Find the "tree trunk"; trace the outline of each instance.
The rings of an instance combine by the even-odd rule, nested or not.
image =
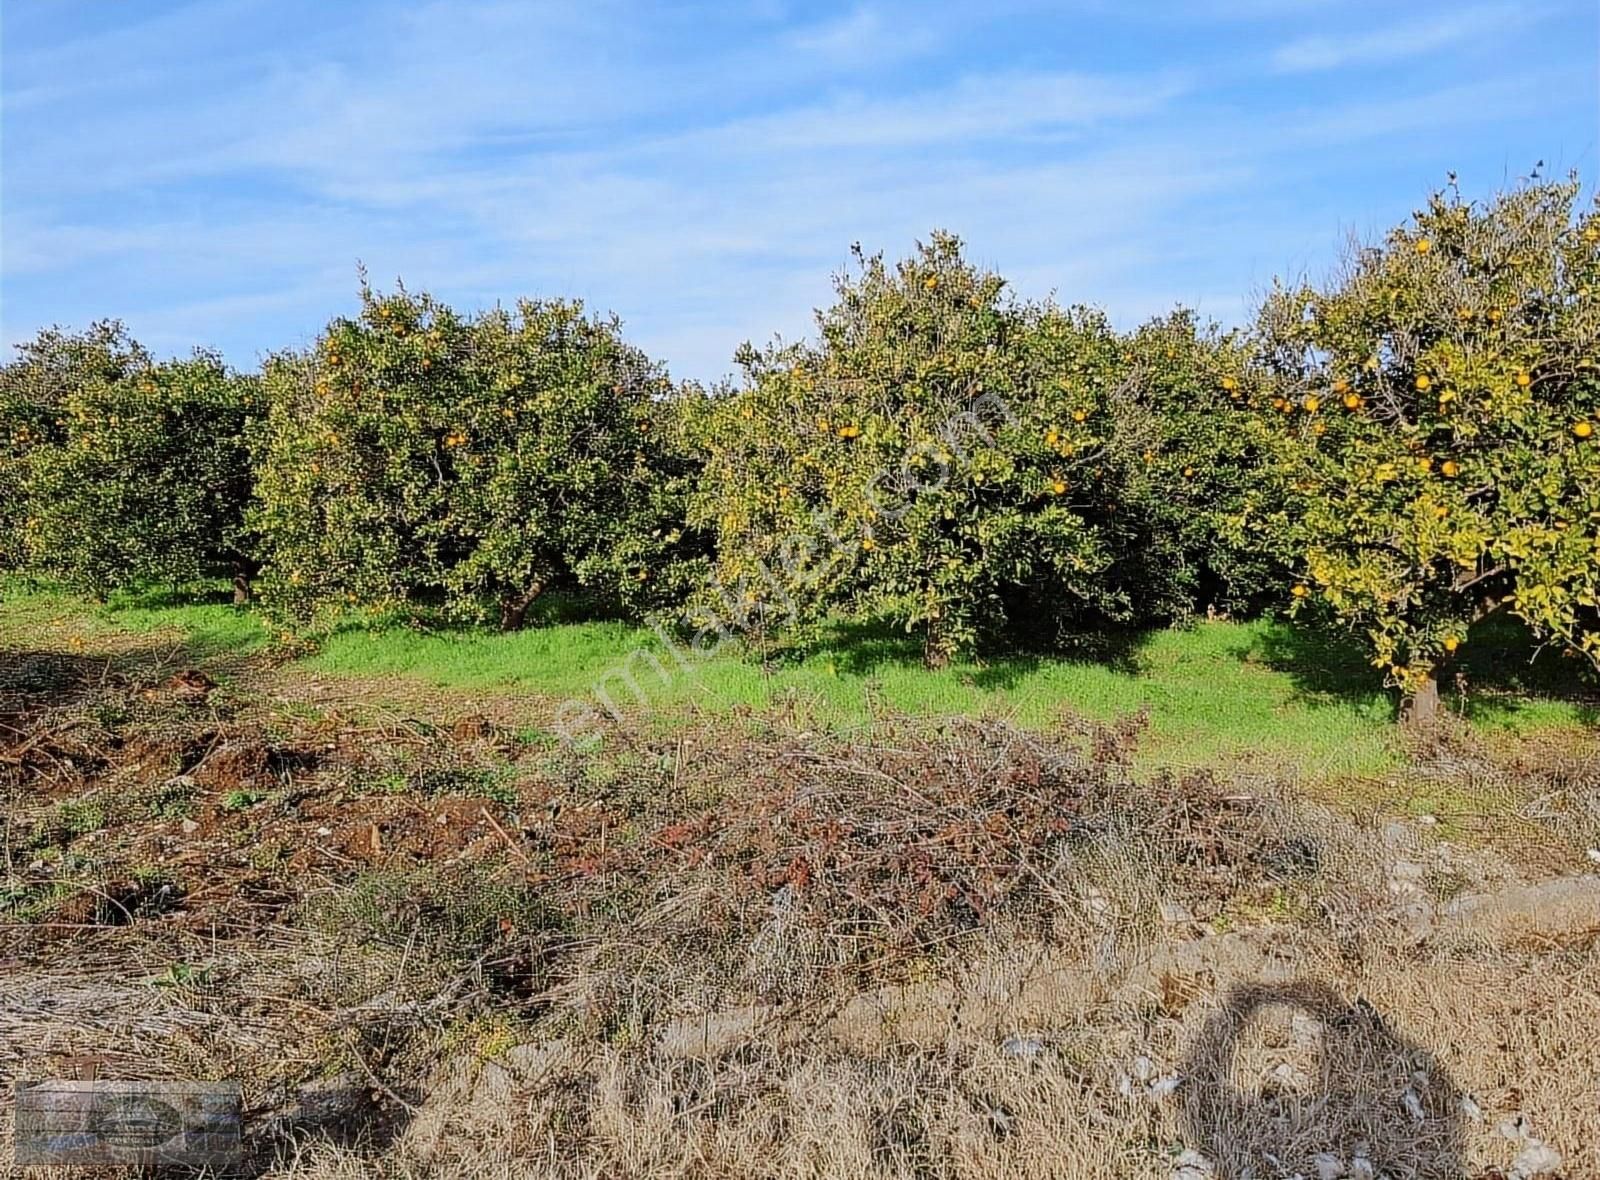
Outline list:
[[[524,627],[527,613],[543,589],[543,582],[535,582],[527,591],[520,595],[507,595],[501,599],[500,631],[505,632],[517,631]]]
[[[245,606],[251,603],[253,596],[250,578],[242,573],[236,573],[232,579],[233,593],[232,601],[235,606]]]
[[[925,624],[924,641],[924,666],[931,671],[948,667],[950,656],[935,620],[930,620]]]
[[[1402,707],[1402,719],[1409,727],[1424,728],[1433,725],[1438,719],[1440,708],[1440,696],[1437,678],[1430,675],[1423,685],[1411,696],[1404,701]]]

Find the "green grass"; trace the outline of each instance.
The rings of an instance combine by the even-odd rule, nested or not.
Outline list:
[[[1112,653],[1098,658],[997,657],[924,670],[917,641],[884,629],[844,628],[809,654],[767,667],[729,650],[698,659],[680,647],[681,662],[652,631],[616,621],[561,621],[507,636],[484,631],[402,628],[338,630],[299,663],[308,671],[372,683],[395,681],[488,694],[529,694],[554,703],[569,699],[594,703],[602,692],[625,711],[672,725],[693,712],[797,705],[820,725],[852,725],[881,710],[920,714],[1004,717],[1025,726],[1049,726],[1067,712],[1101,720],[1148,708],[1151,724],[1140,758],[1148,765],[1245,768],[1330,779],[1381,774],[1398,766],[1392,700],[1355,646],[1270,621],[1210,622],[1107,642]],[[131,595],[97,606],[48,590],[10,591],[0,600],[0,637],[28,633],[30,620],[62,619],[98,633],[181,636],[201,657],[260,650],[269,640],[257,617],[222,603]],[[1597,721],[1593,703],[1584,703],[1571,661],[1525,661],[1513,635],[1474,634],[1466,669],[1477,689],[1456,704],[1479,729],[1528,735]]]
[[[17,579],[0,580],[0,641],[16,647],[59,646],[62,639],[80,638],[87,641],[121,636],[146,637],[154,644],[181,641],[196,661],[247,655],[265,649],[270,633],[256,614],[233,607],[227,600],[230,591],[210,587],[199,590],[123,591],[113,593],[105,603],[98,604],[54,588]]]

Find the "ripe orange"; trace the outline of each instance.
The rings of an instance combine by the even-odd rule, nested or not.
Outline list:
[[[1431,387],[1431,378],[1426,374],[1419,374],[1415,380],[1415,388],[1419,391],[1425,391]]]
[[[1594,426],[1588,421],[1580,421],[1575,423],[1572,429],[1575,436],[1581,439],[1588,439],[1594,434]]]
[[[1057,479],[1051,484],[1052,494],[1057,495],[1063,494],[1066,490],[1066,485],[1064,481]]]
[[[929,276],[924,281],[923,285],[926,290],[931,291],[935,289],[938,284],[938,280],[936,276]]]
[[[1307,396],[1302,403],[1304,410],[1308,413],[1316,413],[1320,408],[1320,399],[1314,396]]]
[[[1291,592],[1294,597],[1303,599],[1309,596],[1310,592],[1309,587],[1303,584],[1298,584],[1292,588]]]
[[[1075,410],[1072,416],[1074,421],[1080,423],[1084,422],[1087,417],[1087,412],[1083,410]]]
[[[1527,388],[1531,383],[1531,375],[1525,372],[1519,372],[1515,378],[1516,385],[1521,388]]]
[[[1431,248],[1432,244],[1429,239],[1424,238],[1416,241],[1415,249],[1418,254],[1426,254]]]
[[[1446,638],[1443,645],[1446,652],[1455,652],[1460,645],[1460,640],[1455,636],[1451,636]]]
[[[1353,392],[1347,392],[1343,398],[1343,405],[1349,410],[1353,411],[1360,408],[1363,403],[1363,399],[1357,394]]]
[[[871,537],[865,537],[862,541],[862,548],[867,551],[872,551],[875,547],[875,540]]]
[[[1230,392],[1238,389],[1239,385],[1238,380],[1230,375],[1221,379],[1221,387],[1225,390]]]
[[[1441,466],[1441,471],[1443,475],[1449,478],[1453,478],[1459,475],[1460,471],[1459,464],[1453,460],[1446,460]]]

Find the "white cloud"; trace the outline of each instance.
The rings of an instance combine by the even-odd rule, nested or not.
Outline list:
[[[1482,39],[1528,19],[1532,14],[1526,5],[1477,5],[1406,21],[1371,30],[1340,35],[1319,35],[1303,37],[1281,46],[1272,56],[1273,68],[1284,73],[1316,72],[1356,66],[1388,64],[1432,53],[1464,42]]]
[[[793,50],[839,67],[880,66],[921,55],[933,49],[940,41],[931,9],[905,19],[890,18],[880,9],[862,6],[834,19],[796,29],[784,39]]]

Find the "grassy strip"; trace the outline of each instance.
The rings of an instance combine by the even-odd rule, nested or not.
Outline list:
[[[1212,622],[1136,635],[1095,657],[999,656],[933,671],[922,668],[918,643],[892,633],[847,627],[801,658],[765,668],[730,651],[680,666],[651,631],[617,621],[558,621],[518,633],[398,627],[338,630],[298,663],[309,672],[381,685],[394,680],[482,694],[591,699],[600,687],[627,710],[656,712],[669,725],[697,708],[712,712],[798,700],[824,725],[854,726],[881,709],[924,715],[998,716],[1028,727],[1048,727],[1067,711],[1102,720],[1147,708],[1151,727],[1140,758],[1149,766],[1213,766],[1334,779],[1385,774],[1396,767],[1392,700],[1352,646],[1271,620]],[[216,601],[124,594],[101,606],[51,589],[8,583],[0,597],[0,639],[14,646],[65,646],[117,636],[158,636],[186,643],[196,660],[264,651],[271,637],[257,616]],[[1552,657],[1528,663],[1499,636],[1476,647],[1465,669],[1473,691],[1451,704],[1481,730],[1537,735],[1596,722],[1596,709],[1584,700],[1573,670]],[[639,652],[652,653],[669,675],[664,679]],[[613,675],[628,667],[637,690]]]

